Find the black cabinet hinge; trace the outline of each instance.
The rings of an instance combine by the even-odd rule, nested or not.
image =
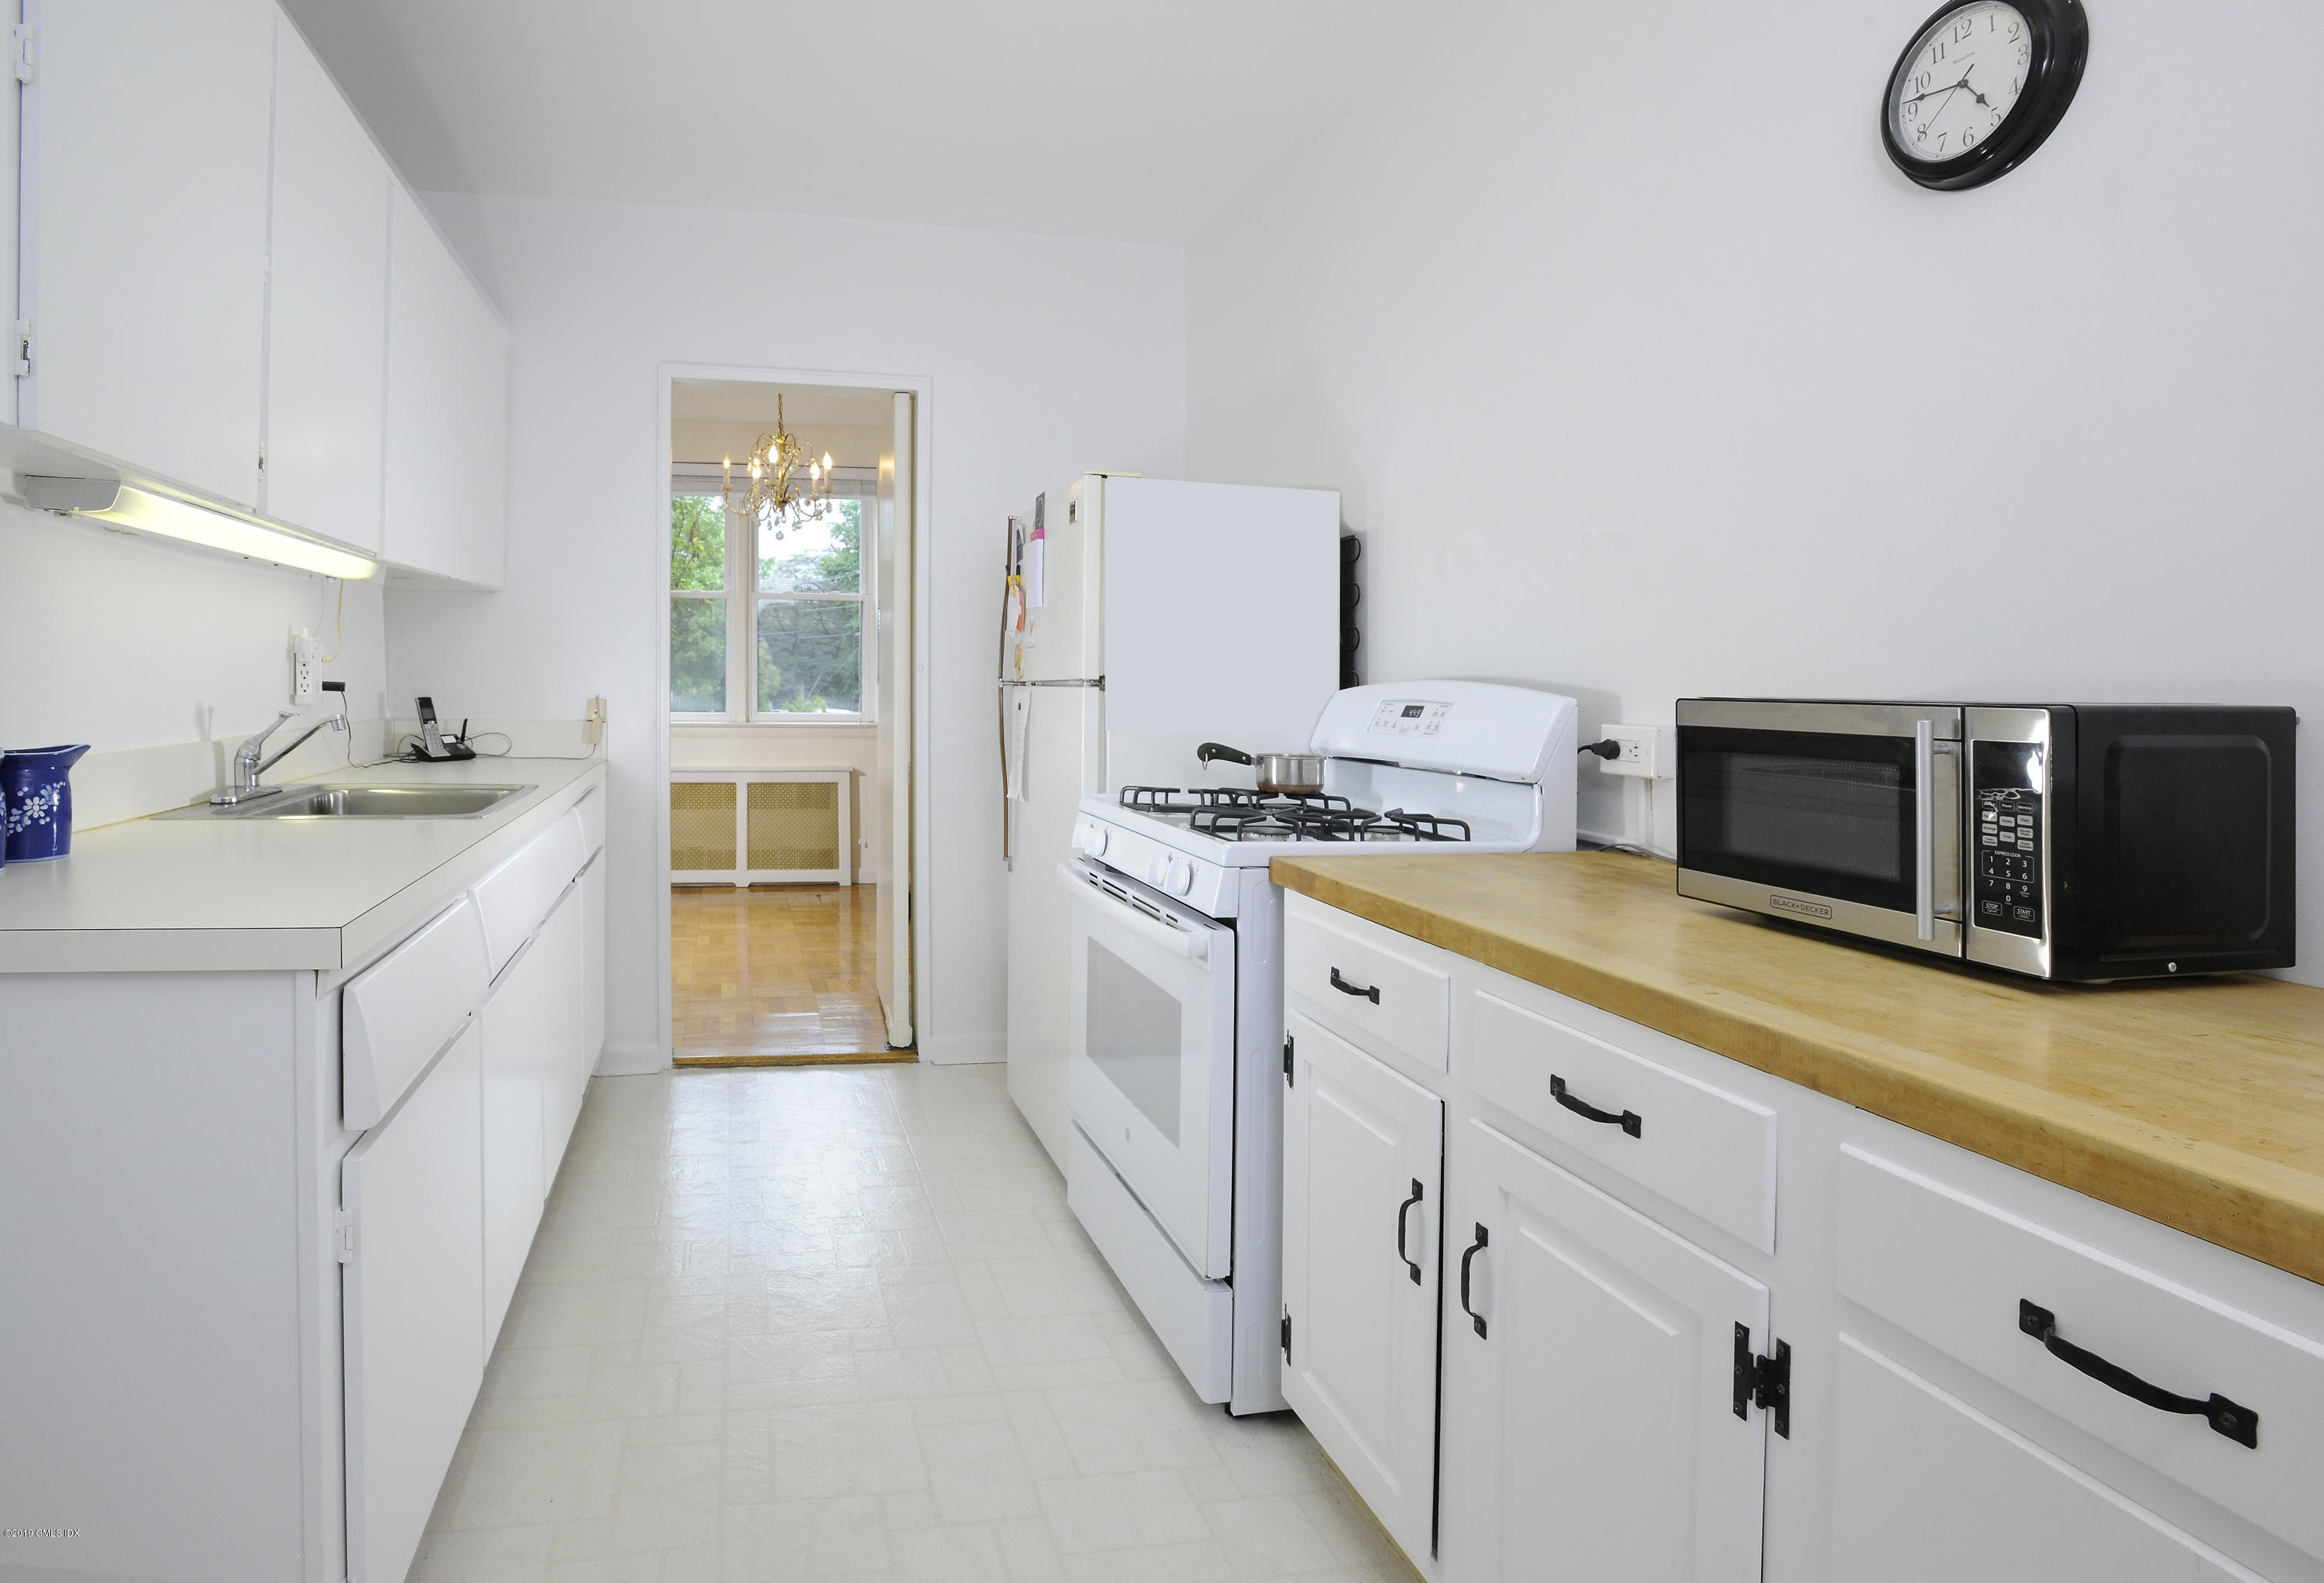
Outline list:
[[[1294,1057],[1295,1042],[1292,1035],[1286,1034],[1283,1045],[1283,1074],[1287,1086],[1296,1087],[1294,1071]]]
[[[1734,1328],[1733,1376],[1733,1412],[1738,1419],[1746,1419],[1752,1406],[1768,1411],[1775,1434],[1789,1439],[1789,1393],[1791,1375],[1791,1347],[1787,1342],[1776,1339],[1773,1356],[1754,1355],[1748,1327],[1738,1322]]]
[[[1280,1326],[1280,1346],[1286,1365],[1290,1363],[1292,1356],[1293,1320],[1286,1309],[1283,1315]]]

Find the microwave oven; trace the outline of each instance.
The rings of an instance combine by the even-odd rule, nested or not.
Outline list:
[[[1682,894],[1946,957],[2058,981],[2089,982],[2292,967],[2295,953],[2295,712],[2288,708],[2147,705],[2011,706],[1706,699],[1677,703],[1679,891]]]

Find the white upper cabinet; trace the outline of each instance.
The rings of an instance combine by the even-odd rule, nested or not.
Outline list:
[[[391,174],[367,134],[295,29],[285,22],[276,35],[271,271],[267,356],[265,514],[368,551],[381,548]]]
[[[71,0],[42,7],[34,40],[36,71],[26,94],[22,287],[32,329],[32,372],[20,386],[20,422],[245,506],[256,505],[260,467],[270,130],[275,15],[267,0]]]
[[[509,336],[481,295],[463,278],[456,301],[457,427],[455,443],[456,576],[465,581],[496,588],[502,583],[507,489]]]
[[[456,486],[459,401],[459,324],[462,301],[469,289],[453,256],[412,198],[400,188],[394,192],[391,227],[389,341],[386,390],[384,521],[382,550],[386,559],[404,567],[446,577],[458,576]]]

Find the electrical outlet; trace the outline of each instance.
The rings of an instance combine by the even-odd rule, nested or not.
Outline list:
[[[1670,778],[1675,774],[1675,727],[1618,724],[1602,726],[1600,737],[1618,744],[1621,750],[1617,758],[1599,760],[1601,773],[1655,780]]]
[[[604,731],[607,719],[607,702],[604,697],[593,697],[587,700],[584,722],[586,741],[592,745],[600,745],[604,739]]]
[[[292,703],[297,704],[310,704],[319,699],[319,645],[307,627],[291,628],[292,674]]]

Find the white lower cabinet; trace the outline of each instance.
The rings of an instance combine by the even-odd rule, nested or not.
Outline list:
[[[479,1038],[473,1028],[460,1035],[395,1110],[351,1150],[342,1165],[342,1200],[355,1234],[344,1282],[347,1553],[352,1583],[389,1583],[404,1578],[481,1383],[486,1353],[482,1328],[484,1193],[477,1165],[482,1151]]]
[[[1431,1583],[1977,1583],[2324,1582],[2324,1289],[1473,961],[1451,963],[1445,1059],[1338,1023],[1328,975],[1287,986],[1285,1178],[1286,1399]],[[1432,949],[1357,917],[1300,901],[1286,914],[1287,961],[1389,963]]]
[[[1832,1576],[1868,1583],[2046,1583],[2084,1578],[2112,1583],[2256,1583],[2256,1576],[2130,1500],[1849,1336],[1840,1339]]]
[[[1296,1013],[1289,1018],[1293,1074],[1285,1099],[1284,1395],[1399,1544],[1414,1558],[1427,1557],[1434,1539],[1437,1403],[1437,1331],[1443,1100]]]
[[[1737,1583],[1759,1577],[1767,1415],[1734,1393],[1736,1342],[1765,1340],[1770,1307],[1767,1287],[1473,1119],[1457,1138],[1462,1197],[1448,1242],[1462,1244],[1445,1342],[1450,1420],[1459,1430],[1446,1448],[1447,1563],[1462,1578],[1570,1580],[1573,1583]]]
[[[561,1161],[580,1112],[597,1053],[586,1045],[587,891],[578,884],[569,889],[544,923],[533,949],[540,958],[545,1011],[543,1087],[543,1159],[550,1164],[540,1184],[544,1195],[555,1178],[554,1162]]]
[[[484,1344],[488,1353],[501,1329],[544,1207],[546,1170],[547,1024],[550,1015],[545,960],[530,947],[516,956],[495,983],[480,1017],[483,1046],[482,1174],[484,1188]]]

